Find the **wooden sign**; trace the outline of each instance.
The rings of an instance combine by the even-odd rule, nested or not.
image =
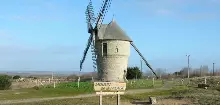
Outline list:
[[[114,92],[121,91],[125,91],[126,87],[126,83],[112,82],[94,82],[94,89],[95,91],[99,91],[100,93],[100,91],[105,92]]]

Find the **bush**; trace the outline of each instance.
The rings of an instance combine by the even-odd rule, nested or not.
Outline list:
[[[27,78],[37,79],[37,77],[29,76]]]
[[[220,86],[217,86],[216,89],[218,91],[220,91]]]
[[[202,88],[209,87],[209,85],[205,84],[198,84],[198,88]]]
[[[137,76],[137,79],[140,79],[142,77],[142,73],[138,67],[128,67],[127,70],[127,74],[126,78],[129,79],[135,79]]]
[[[18,75],[16,75],[12,78],[15,79],[17,79],[22,78]]]
[[[34,86],[33,89],[37,90],[41,89],[37,86]]]
[[[0,90],[5,90],[10,89],[11,83],[11,79],[10,81],[11,77],[7,75],[0,75]]]

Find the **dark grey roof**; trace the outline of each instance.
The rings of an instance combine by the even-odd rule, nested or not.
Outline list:
[[[112,40],[121,40],[128,41],[132,42],[132,41],[126,34],[119,26],[114,20],[112,21],[108,24],[102,24],[100,29],[99,30],[98,35],[98,39],[101,40],[111,39]]]

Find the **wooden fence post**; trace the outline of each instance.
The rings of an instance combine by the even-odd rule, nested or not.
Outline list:
[[[52,81],[54,82],[54,88],[56,88],[56,84],[55,83],[57,81]]]
[[[153,87],[154,85],[154,77],[153,79]]]
[[[80,83],[79,85],[80,81],[80,76],[78,79],[78,88],[80,87]]]
[[[99,101],[99,105],[102,105],[102,91],[100,91]]]
[[[120,105],[120,94],[117,94],[117,105]]]

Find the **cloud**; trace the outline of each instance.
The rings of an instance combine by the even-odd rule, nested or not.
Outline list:
[[[172,11],[165,9],[159,9],[161,10],[157,10],[156,13],[160,15],[167,15],[172,14]]]
[[[31,55],[29,56],[36,55],[44,57],[42,56],[46,55],[48,56],[52,55],[50,56],[59,55],[71,55],[79,53],[79,47],[75,46],[67,45],[56,45],[44,48],[37,48],[32,46],[24,45],[0,45],[0,51],[1,49],[0,56],[5,55],[9,55],[24,56]]]
[[[127,2],[116,4],[119,6],[116,8],[124,8],[123,12],[124,11],[127,11],[144,14],[149,17],[150,16],[169,16],[170,18],[187,19],[191,20],[195,20],[200,19],[198,20],[212,19],[216,19],[220,18],[219,13],[220,15],[220,11],[218,11],[218,10],[220,6],[218,2],[220,2],[220,0],[128,0]]]
[[[69,46],[65,45],[60,45],[52,46],[45,48],[40,48],[23,46],[3,45],[1,45],[0,48],[0,64],[2,64],[1,68],[5,68],[5,70],[10,70],[12,69],[17,70],[21,70],[24,68],[30,68],[29,70],[33,69],[36,70],[51,70],[51,69],[55,70],[60,70],[64,69],[71,70],[70,68],[73,68],[74,66],[78,66],[79,60],[79,56],[81,56],[79,52],[78,47],[70,45]]]
[[[18,39],[16,38],[15,37],[10,35],[6,30],[1,30],[0,28],[0,41],[14,41]]]
[[[21,14],[19,15],[10,15],[6,16],[8,15],[0,16],[1,21],[2,20],[11,21],[18,21],[29,22],[44,21],[62,21],[66,19],[66,17],[62,16],[55,16],[54,14],[50,15],[36,14],[35,15],[31,14]]]
[[[21,21],[56,21],[65,20],[65,17],[61,15],[57,15],[58,13],[62,13],[63,12],[62,8],[63,9],[60,5],[56,4],[56,2],[53,2],[49,0],[22,0],[17,3],[14,4],[20,4],[15,8],[18,8],[15,14],[11,14],[14,12],[10,10],[7,11],[10,11],[6,14],[0,14],[0,19],[3,20],[7,20],[12,21],[10,20]]]
[[[216,3],[220,3],[220,0],[210,0],[211,2]]]
[[[201,13],[197,13],[191,14],[187,13],[186,15],[179,15],[180,18],[183,18],[189,20],[205,20],[218,19],[219,17],[219,15],[215,13],[207,12],[203,12]]]

